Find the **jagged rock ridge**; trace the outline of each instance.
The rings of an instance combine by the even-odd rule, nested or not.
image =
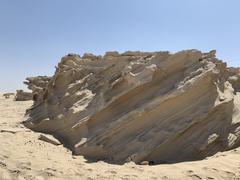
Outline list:
[[[116,52],[107,52],[103,57],[90,54],[86,54],[82,57],[74,54],[70,54],[62,58],[53,77],[44,79],[40,78],[42,83],[38,84],[38,79],[30,78],[27,83],[31,88],[34,83],[35,88],[32,88],[35,102],[33,107],[27,111],[25,125],[33,130],[52,134],[61,141],[75,153],[92,159],[108,161],[114,163],[123,163],[129,161],[139,162],[146,161],[154,163],[175,162],[200,159],[212,155],[217,152],[232,149],[240,145],[240,71],[236,68],[227,68],[226,64],[215,57],[215,50],[205,54],[197,50],[187,50],[173,54],[166,52],[127,52],[120,54]]]

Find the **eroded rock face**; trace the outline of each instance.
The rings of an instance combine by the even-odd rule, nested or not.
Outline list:
[[[48,84],[51,79],[51,77],[45,76],[38,76],[36,77],[29,77],[25,79],[27,80],[23,83],[26,84],[28,86],[28,90],[29,88],[32,92],[33,100],[35,101],[35,105],[37,101],[42,101],[45,92]]]
[[[15,100],[18,101],[28,101],[33,99],[33,97],[32,93],[28,92],[24,92],[23,90],[18,90],[16,91]]]
[[[98,160],[105,160],[114,163],[123,163],[129,161],[140,163],[144,161],[154,163],[175,162],[201,159],[221,151],[232,149],[240,145],[240,95],[239,91],[240,73],[238,68],[227,68],[226,64],[215,57],[215,50],[205,54],[197,50],[188,50],[172,54],[168,52],[126,52],[122,54],[115,52],[107,52],[103,57],[90,54],[85,54],[82,58],[78,55],[72,54],[63,57],[57,68],[54,76],[43,83],[45,87],[38,91],[38,96],[33,107],[27,111],[25,125],[33,130],[52,134],[59,139],[76,154]]]

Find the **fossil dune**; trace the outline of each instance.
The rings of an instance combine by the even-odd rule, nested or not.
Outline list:
[[[238,68],[230,68],[223,62],[216,58],[215,51],[204,53],[197,50],[186,50],[175,53],[163,52],[133,52],[129,51],[121,54],[117,52],[108,52],[103,56],[96,56],[92,54],[85,54],[81,57],[75,54],[70,54],[62,58],[56,69],[55,74],[51,77],[43,76],[28,78],[26,83],[33,93],[34,105],[27,112],[23,123],[27,127],[35,131],[51,134],[57,138],[76,155],[81,155],[92,160],[102,160],[112,163],[122,164],[131,161],[136,163],[147,162],[154,164],[171,163],[204,159],[219,152],[233,149],[240,146],[240,72]]]

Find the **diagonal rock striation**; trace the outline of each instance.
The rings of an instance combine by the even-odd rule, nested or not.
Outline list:
[[[49,133],[56,137],[76,154],[84,156],[91,159],[107,161],[120,164],[129,161],[139,163],[148,161],[155,164],[162,163],[168,163],[201,159],[221,151],[229,150],[240,146],[240,70],[236,68],[228,68],[225,63],[215,57],[216,50],[208,53],[203,53],[197,50],[186,50],[175,53],[163,52],[133,52],[129,51],[121,54],[117,52],[107,52],[103,57],[90,54],[86,54],[81,57],[75,54],[70,54],[62,58],[53,77],[44,77],[28,78],[26,83],[33,92],[35,101],[33,106],[27,111],[24,123],[26,127],[39,132]]]

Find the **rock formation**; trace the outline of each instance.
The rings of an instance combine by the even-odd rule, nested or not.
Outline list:
[[[119,164],[129,161],[133,161],[137,163],[148,162],[152,164],[177,162],[201,159],[219,152],[235,148],[240,145],[240,71],[236,68],[228,68],[226,64],[215,57],[215,50],[205,54],[197,50],[187,50],[172,54],[168,52],[133,52],[129,51],[121,54],[117,52],[107,52],[103,57],[90,54],[85,54],[82,58],[78,55],[70,54],[62,58],[53,77],[44,79],[30,78],[27,83],[35,95],[33,107],[27,111],[24,125],[33,130],[51,134],[56,137],[76,154],[96,160],[103,160]]]
[[[50,82],[51,77],[45,76],[39,76],[35,77],[29,77],[25,79],[27,80],[23,83],[29,86],[28,87],[32,92],[33,100],[36,101],[40,100],[40,102],[43,98],[43,92],[44,92],[46,87],[47,87],[49,80]]]
[[[7,99],[11,98],[9,97],[16,95],[13,93],[4,93],[3,96]]]
[[[28,101],[33,99],[32,93],[28,92],[24,92],[23,90],[17,90],[15,97],[15,100],[18,101]]]

